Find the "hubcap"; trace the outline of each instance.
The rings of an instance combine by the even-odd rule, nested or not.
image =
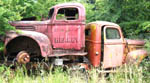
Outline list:
[[[18,53],[17,56],[17,62],[21,64],[25,64],[29,62],[30,60],[30,56],[29,55],[26,51],[22,51]]]

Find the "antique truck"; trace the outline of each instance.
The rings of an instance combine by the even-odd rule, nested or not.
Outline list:
[[[86,41],[86,50],[88,53],[87,57],[88,57],[90,63],[95,67],[103,66],[101,67],[104,68],[113,68],[119,66],[120,66],[125,63],[128,63],[133,64],[133,63],[138,65],[144,58],[148,55],[146,50],[143,49],[144,47],[145,42],[141,40],[137,40],[125,39],[121,30],[120,26],[114,23],[103,21],[95,21],[97,22],[92,22],[87,24],[85,29]]]
[[[17,31],[11,31],[7,32],[5,40],[5,57],[7,57],[7,61],[15,61],[20,64],[26,64],[33,61],[40,61],[43,59],[47,60],[51,64],[57,65],[80,64],[80,66],[86,67],[91,64],[91,66],[97,67],[102,66],[105,68],[107,68],[119,66],[126,62],[128,59],[132,58],[136,59],[141,56],[140,61],[146,56],[147,56],[147,52],[146,51],[141,49],[144,45],[144,41],[128,40],[124,39],[121,29],[118,25],[113,23],[100,21],[98,22],[92,22],[86,25],[85,24],[85,9],[83,5],[79,3],[65,3],[63,4],[59,4],[55,6],[52,7],[49,12],[48,19],[43,21],[18,21],[10,22],[11,25],[16,27]]]
[[[5,54],[7,58],[7,60],[12,61],[17,61],[18,63],[25,64],[31,61],[39,61],[43,59],[43,58],[47,59],[51,63],[55,64],[56,65],[60,65],[68,63],[78,63],[83,62],[83,57],[88,53],[84,51],[85,47],[85,9],[83,5],[78,3],[65,3],[63,4],[59,4],[50,8],[49,14],[48,15],[48,19],[44,21],[18,21],[10,22],[11,25],[17,27],[15,28],[19,31],[9,31],[7,34],[5,41]]]

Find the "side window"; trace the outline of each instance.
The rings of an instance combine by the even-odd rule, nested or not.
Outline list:
[[[78,19],[78,15],[79,17],[78,13],[78,9],[76,8],[63,8],[59,9],[57,14],[56,17],[57,20],[74,20]]]
[[[85,35],[88,36],[92,35],[91,34],[91,30],[90,29],[86,29],[85,31]]]
[[[120,39],[121,37],[120,38],[120,34],[118,30],[119,29],[110,28],[106,28],[106,38],[109,39]]]

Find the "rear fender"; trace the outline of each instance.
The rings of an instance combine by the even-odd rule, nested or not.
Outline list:
[[[140,64],[143,59],[148,55],[146,50],[142,49],[138,49],[140,50],[135,50],[128,53],[126,58],[125,63],[130,64],[138,64],[136,65]]]
[[[40,48],[41,54],[44,58],[45,57],[49,56],[52,52],[51,44],[49,38],[45,35],[41,33],[32,31],[24,31],[22,30],[18,33],[14,31],[11,31],[7,33],[5,41],[5,47],[12,41],[17,38],[20,37],[26,37],[30,38],[35,41],[36,41],[36,42]],[[22,42],[24,41],[19,41]]]

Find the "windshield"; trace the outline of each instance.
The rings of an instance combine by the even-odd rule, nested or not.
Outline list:
[[[54,12],[54,8],[53,8],[51,9],[50,10],[48,15],[48,19],[52,19],[50,18],[52,17]]]

